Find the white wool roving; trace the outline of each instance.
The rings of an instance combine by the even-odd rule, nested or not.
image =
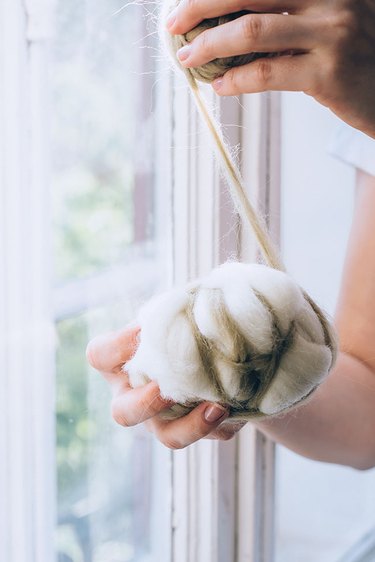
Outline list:
[[[243,419],[267,415],[275,415],[306,399],[327,375],[334,362],[336,354],[336,342],[333,330],[321,311],[290,276],[283,272],[263,265],[229,262],[211,271],[209,275],[182,288],[177,288],[153,298],[140,309],[138,320],[141,327],[139,346],[133,358],[124,365],[132,387],[142,386],[151,380],[158,382],[162,396],[178,403],[172,410],[172,416],[177,417],[186,413],[198,403],[205,400],[220,403],[230,408],[230,417]]]

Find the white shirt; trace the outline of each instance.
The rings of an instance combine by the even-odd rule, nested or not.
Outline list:
[[[354,128],[342,123],[337,129],[329,144],[328,149],[329,153],[344,162],[375,176],[375,140]]]

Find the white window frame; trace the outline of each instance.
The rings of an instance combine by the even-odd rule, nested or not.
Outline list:
[[[206,440],[173,454],[173,477],[175,486],[173,494],[174,524],[172,562],[272,562],[274,557],[274,444],[248,424],[234,441],[227,443]],[[254,261],[257,255],[254,238],[245,228],[236,234],[236,218],[229,204],[223,207],[223,186],[212,155],[212,145],[196,112],[184,81],[177,77],[172,87],[174,113],[173,158],[173,241],[173,281],[179,283],[205,273],[229,257],[237,256],[244,260]],[[231,125],[225,132],[232,146],[240,145],[242,156],[242,171],[251,198],[265,212],[272,239],[279,244],[280,126],[280,96],[273,93],[237,99],[221,100],[218,108],[222,122]]]
[[[50,5],[44,2],[33,3],[4,0],[0,6],[0,166],[1,170],[0,181],[0,257],[1,263],[0,286],[0,354],[2,367],[0,373],[0,452],[2,460],[0,464],[0,559],[15,562],[29,562],[53,560],[54,504],[54,475],[50,468],[54,460],[54,429],[53,326],[49,315],[50,293],[48,281],[49,273],[45,257],[48,252],[48,226],[47,185],[44,158],[46,151],[44,108],[47,102],[43,86],[45,81],[46,61],[45,42],[50,32],[49,21]]]
[[[275,517],[275,444],[256,429],[249,423],[239,434],[239,470],[237,487],[238,491],[238,529],[237,562],[273,562],[275,541],[274,535]],[[243,127],[242,146],[243,155],[242,162],[242,172],[245,183],[249,190],[248,195],[263,213],[271,236],[276,246],[280,246],[280,214],[281,148],[280,141],[281,101],[280,94],[275,92],[242,97],[242,117],[241,122]],[[241,251],[241,259],[245,261],[254,261],[257,253],[254,243],[254,237],[243,227]]]

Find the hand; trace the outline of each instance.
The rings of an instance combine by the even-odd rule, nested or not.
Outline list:
[[[268,0],[189,0],[183,0],[170,16],[167,23],[169,31],[174,34],[186,33],[204,19],[216,17],[246,9],[260,13],[245,15],[235,20],[203,32],[178,53],[182,66],[195,67],[218,58],[254,52],[274,52],[280,56],[259,59],[247,65],[231,69],[222,77],[213,82],[213,87],[219,95],[234,95],[272,90],[303,91],[330,109],[346,122],[375,138],[375,0]]]
[[[131,388],[127,374],[123,372],[122,366],[136,352],[139,327],[130,326],[118,332],[97,337],[88,344],[87,351],[87,358],[90,364],[101,373],[111,387],[113,392],[112,407],[112,415],[115,421],[125,427],[132,426],[144,422],[149,430],[166,446],[172,449],[181,449],[204,437],[226,440],[230,439],[245,424],[222,423],[228,416],[228,412],[220,406],[206,402],[201,404],[184,417],[170,421],[163,420],[159,416],[160,412],[170,407],[173,403],[162,399],[158,386],[155,382],[151,382],[143,387]]]

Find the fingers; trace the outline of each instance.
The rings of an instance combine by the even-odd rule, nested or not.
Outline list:
[[[252,93],[272,90],[299,91],[303,91],[308,94],[314,89],[315,85],[317,72],[314,71],[315,63],[311,54],[300,54],[302,55],[283,56],[272,58],[262,58],[247,65],[230,69],[220,78],[214,81],[212,85],[218,95],[222,96],[237,95],[244,93]]]
[[[184,417],[172,421],[168,421],[157,418],[150,419],[147,423],[147,426],[164,445],[171,449],[181,449],[205,437],[224,421],[228,417],[229,413],[225,408],[216,404],[202,403]]]
[[[268,12],[273,12],[280,13],[285,12],[294,13],[297,9],[301,7],[301,0],[218,0],[214,2],[211,0],[182,0],[178,6],[170,14],[167,21],[167,28],[173,34],[182,34],[189,31],[199,24],[202,20],[222,16],[244,10],[258,11],[263,13]],[[305,0],[304,4],[308,3]]]
[[[104,373],[120,372],[123,364],[130,359],[135,352],[138,344],[137,339],[140,327],[132,325],[125,328],[120,331],[96,337],[88,344],[86,352],[87,359],[93,368]]]
[[[133,389],[129,384],[128,375],[122,369],[123,364],[131,358],[138,346],[138,334],[140,330],[139,326],[131,325],[118,332],[96,337],[88,344],[86,352],[87,358],[92,367],[100,371],[103,376],[110,384],[113,392],[112,407],[112,416],[117,423],[124,426],[132,426],[142,422],[158,414],[163,410],[171,406],[173,402],[165,400],[160,396],[160,391],[156,382],[151,382],[145,386]]]
[[[307,50],[313,47],[317,41],[316,34],[313,23],[308,18],[301,16],[289,16],[269,14],[263,15],[249,14],[227,23],[205,31],[199,35],[188,45],[179,50],[177,54],[182,65],[186,67],[196,67],[215,59],[254,52],[280,52],[290,50]]]
[[[245,426],[247,422],[237,422],[235,423],[231,422],[227,422],[223,421],[225,422],[221,424],[209,434],[204,438],[209,439],[221,440],[226,441],[231,439]]]
[[[125,427],[133,426],[143,422],[151,418],[172,405],[173,402],[164,400],[160,395],[159,387],[154,381],[142,387],[131,389],[130,387],[124,392],[119,393],[112,399],[112,417],[117,423]]]

